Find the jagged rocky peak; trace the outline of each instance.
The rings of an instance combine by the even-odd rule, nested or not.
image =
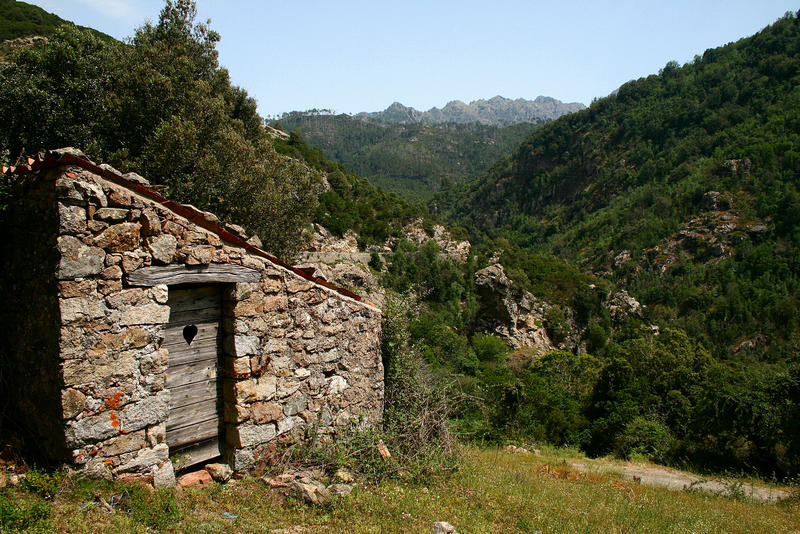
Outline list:
[[[396,102],[380,112],[357,114],[360,118],[392,123],[416,123],[435,124],[452,122],[457,123],[478,123],[498,125],[507,125],[522,122],[532,122],[555,119],[563,115],[584,109],[584,105],[580,103],[564,103],[552,97],[540,96],[531,101],[522,98],[510,99],[498,95],[487,100],[481,99],[473,101],[468,104],[460,100],[452,100],[442,108],[435,107],[423,112]]]

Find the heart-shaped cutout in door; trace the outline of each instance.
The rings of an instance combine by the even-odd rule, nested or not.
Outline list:
[[[195,325],[189,325],[183,328],[183,336],[187,343],[187,344],[191,345],[192,341],[196,336],[198,332],[198,327]]]

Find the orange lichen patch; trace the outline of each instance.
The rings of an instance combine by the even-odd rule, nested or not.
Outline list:
[[[123,392],[117,392],[106,401],[106,405],[111,409],[118,409],[121,403],[123,396]]]
[[[120,423],[115,412],[111,411],[113,412],[110,412],[110,418],[112,427],[117,428],[120,426]]]

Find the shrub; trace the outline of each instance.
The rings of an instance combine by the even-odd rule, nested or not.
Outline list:
[[[622,432],[616,438],[615,455],[626,460],[633,455],[643,456],[654,462],[663,462],[668,456],[675,442],[674,438],[668,427],[661,422],[643,417],[637,416],[627,424]]]
[[[454,440],[450,431],[449,418],[453,410],[453,397],[452,384],[434,375],[417,348],[411,344],[408,331],[408,321],[415,304],[410,298],[390,297],[385,303],[382,347],[385,369],[385,391],[384,428],[402,455],[418,464],[422,457],[431,458],[430,470],[435,470],[454,460]]]
[[[558,344],[565,340],[569,332],[569,325],[563,309],[558,306],[552,306],[545,312],[545,327],[549,336],[553,342]]]
[[[495,336],[477,333],[472,336],[472,345],[478,359],[482,362],[493,362],[500,361],[508,351],[508,347],[502,339]]]
[[[383,263],[379,255],[376,251],[372,251],[370,255],[370,259],[368,263],[369,267],[379,272],[383,269]]]
[[[330,472],[343,466],[373,480],[401,477],[418,482],[426,481],[433,475],[450,472],[457,466],[455,442],[450,430],[449,418],[452,412],[452,385],[433,373],[418,348],[409,341],[408,320],[416,315],[414,298],[390,296],[385,303],[382,348],[385,370],[385,403],[382,423],[378,428],[356,422],[322,444],[314,437],[294,449],[292,461],[303,464],[321,466]],[[377,445],[381,440],[389,450],[392,458],[384,459],[379,455]]]
[[[57,475],[53,473],[47,473],[35,470],[31,470],[26,473],[25,480],[25,484],[26,488],[44,498],[50,500],[55,496],[59,488],[59,479]]]

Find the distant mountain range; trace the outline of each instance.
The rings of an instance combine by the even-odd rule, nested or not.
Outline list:
[[[457,100],[450,101],[442,108],[433,107],[427,111],[420,111],[397,102],[393,103],[382,112],[360,113],[356,117],[370,119],[390,123],[408,124],[415,123],[430,124],[453,123],[477,123],[502,126],[523,122],[536,122],[556,119],[566,114],[582,110],[586,107],[580,103],[565,103],[551,97],[539,96],[533,100],[505,98],[501,96],[496,96],[488,100],[482,99],[467,103]]]

